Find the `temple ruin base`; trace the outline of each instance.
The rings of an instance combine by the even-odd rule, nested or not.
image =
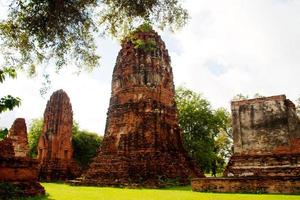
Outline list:
[[[41,184],[37,182],[38,172],[38,161],[27,157],[8,157],[10,158],[1,157],[0,162],[0,199],[4,199],[14,197],[30,197],[40,195],[44,195],[45,191]]]
[[[267,176],[294,176],[296,177],[300,175],[300,153],[284,153],[280,154],[276,154],[254,155],[234,155],[231,157],[227,167],[224,173],[224,177],[245,177],[243,176],[251,177],[251,176],[255,177],[262,176],[262,177]]]
[[[192,186],[192,190],[200,192],[212,192],[233,193],[279,193],[296,194],[300,194],[300,177],[239,177],[233,178],[196,178],[191,180]]]
[[[170,153],[152,152],[147,153],[143,152],[139,153],[135,152],[126,156],[106,155],[102,155],[97,158],[96,162],[91,165],[91,167],[84,177],[80,178],[80,181],[71,182],[71,184],[76,185],[112,186],[118,187],[122,186],[133,187],[159,188],[172,185],[186,185],[190,184],[189,176],[191,169],[196,169],[196,166],[190,166],[187,164],[193,164],[188,158],[180,153],[172,155]],[[199,177],[204,177],[202,173],[197,170],[193,172]]]
[[[52,159],[50,160],[44,160],[40,166],[39,169],[39,179],[44,181],[61,180],[65,180],[72,179],[81,175],[81,170],[75,161],[70,160],[56,159]]]

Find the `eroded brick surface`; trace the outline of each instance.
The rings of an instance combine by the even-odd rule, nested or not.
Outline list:
[[[148,52],[141,48],[135,48],[131,41],[127,40],[122,43],[122,48],[119,53],[112,77],[112,92],[109,109],[107,115],[107,123],[103,142],[98,155],[94,160],[87,171],[82,178],[82,184],[99,185],[140,185],[152,187],[157,187],[161,185],[164,180],[172,179],[177,180],[182,183],[189,183],[189,176],[195,176],[202,177],[203,175],[188,157],[182,146],[181,133],[178,125],[177,110],[174,98],[174,89],[172,69],[170,65],[170,58],[164,43],[158,35],[154,32],[143,33],[135,33],[135,37],[143,41],[155,40],[156,50]]]
[[[12,141],[14,149],[15,156],[18,157],[25,157],[28,155],[29,149],[27,135],[27,129],[26,125],[25,120],[24,118],[17,118],[14,122],[12,126],[9,131],[8,136]]]
[[[14,157],[15,155],[13,143],[11,139],[7,138],[3,139],[5,140],[0,141],[0,157],[6,157],[4,158]]]
[[[284,177],[250,177],[244,178],[246,177],[224,178],[208,178],[192,179],[192,188],[194,191],[205,192],[215,192],[236,193],[254,193],[258,194],[265,193],[282,193],[299,194],[300,188],[300,176],[294,177]]]
[[[52,94],[47,104],[44,114],[44,119],[43,132],[39,138],[38,147],[38,158],[40,162],[40,178],[48,181],[53,180],[62,180],[66,179],[73,178],[79,175],[79,169],[75,162],[72,159],[73,152],[72,143],[72,130],[73,118],[72,107],[68,95],[62,90],[58,90]]]

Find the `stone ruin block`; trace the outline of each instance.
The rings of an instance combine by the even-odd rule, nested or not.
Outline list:
[[[72,158],[73,154],[72,139],[72,132],[73,118],[72,107],[68,95],[62,90],[58,90],[52,94],[48,102],[44,113],[44,117],[43,132],[40,137],[38,143],[38,159],[40,163],[40,179],[49,181],[54,180],[60,180],[71,179],[75,177],[80,175],[80,170],[77,164]]]
[[[170,58],[164,43],[156,32],[152,31],[148,32],[137,32],[133,33],[133,38],[146,42],[150,41],[155,44],[155,49],[148,51],[145,49],[136,47],[131,39],[127,38],[122,44],[113,73],[112,82],[112,92],[107,117],[106,128],[103,142],[98,155],[90,165],[88,170],[81,178],[78,184],[89,185],[135,186],[158,187],[164,185],[164,181],[172,180],[184,184],[189,183],[189,177],[204,177],[188,156],[182,145],[181,132],[178,124],[177,109],[174,97],[175,92],[174,87],[172,69],[170,63]]]
[[[224,178],[193,179],[192,184],[193,190],[198,191],[226,192],[283,193],[300,193],[300,122],[296,112],[295,105],[283,95],[275,96],[246,100],[232,102],[231,106],[232,112],[233,141],[234,145],[234,153],[230,160],[224,173]]]
[[[38,161],[27,156],[28,151],[27,134],[25,120],[18,118],[14,123],[9,133],[8,137],[1,141],[0,142],[0,199],[9,199],[15,197],[27,197],[39,195],[44,195],[45,191],[43,187],[38,183]],[[8,193],[7,187],[12,187],[16,189],[15,193],[13,194]]]
[[[298,117],[296,114],[295,105],[283,95],[269,97],[232,102],[232,121],[233,131],[234,153],[229,163],[224,175],[237,177],[244,176],[300,176],[300,122]]]

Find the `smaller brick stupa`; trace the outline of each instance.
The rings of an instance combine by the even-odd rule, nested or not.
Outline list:
[[[189,177],[202,177],[204,176],[196,167],[189,157],[183,147],[182,142],[181,133],[178,122],[177,109],[174,97],[175,93],[169,55],[164,43],[159,35],[149,27],[145,26],[140,28],[123,41],[113,73],[112,82],[112,92],[107,117],[106,128],[103,142],[98,155],[93,161],[84,175],[83,175],[79,184],[88,185],[95,185],[160,187],[171,181],[183,184],[189,184]]]
[[[73,153],[72,140],[72,130],[73,118],[72,107],[68,95],[62,90],[58,90],[52,94],[47,104],[44,114],[44,119],[43,132],[40,137],[38,144],[38,159],[40,162],[40,178],[47,181],[54,180],[60,180],[71,179],[79,175],[79,169],[77,165],[72,158]]]
[[[0,141],[0,182],[2,187],[0,187],[0,199],[17,199],[26,197],[30,197],[45,194],[45,190],[38,181],[38,161],[27,156],[29,147],[28,146],[27,137],[27,133],[25,121],[23,118],[16,119],[11,128],[8,135],[4,140]],[[13,193],[4,187],[14,188],[15,192]]]
[[[8,136],[12,141],[14,149],[15,155],[17,157],[24,157],[28,156],[29,149],[27,135],[27,129],[26,125],[25,120],[24,118],[17,118],[14,122],[12,126],[9,131]]]

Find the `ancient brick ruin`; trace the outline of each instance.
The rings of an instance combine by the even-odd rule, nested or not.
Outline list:
[[[8,137],[1,141],[0,142],[0,199],[9,199],[15,197],[27,197],[32,196],[41,195],[45,194],[45,190],[38,182],[38,161],[27,156],[28,150],[27,133],[25,121],[24,119],[17,119],[10,130]],[[8,188],[14,190],[13,194],[9,193]]]
[[[177,109],[174,98],[174,90],[172,70],[170,63],[170,58],[164,43],[156,32],[151,31],[147,32],[135,32],[122,43],[122,48],[119,53],[113,73],[112,82],[112,93],[108,110],[106,128],[103,142],[98,155],[94,160],[86,173],[82,176],[80,184],[93,185],[112,185],[117,186],[132,185],[140,185],[148,187],[158,187],[163,185],[164,181],[174,180],[184,184],[189,183],[189,177],[194,176],[203,177],[202,173],[198,171],[193,163],[188,157],[182,145],[181,134],[178,124]],[[133,39],[142,41],[144,48],[134,44]],[[153,45],[152,49],[146,47],[149,42]]]
[[[281,176],[300,175],[300,167],[296,165],[300,160],[300,123],[295,111],[295,105],[283,95],[264,98],[262,98],[251,100],[232,102],[232,110],[234,146],[234,154],[231,159],[225,172],[225,176],[232,176],[236,177],[247,176]]]
[[[47,104],[44,114],[44,119],[43,132],[40,137],[38,143],[38,159],[40,162],[40,178],[47,181],[54,180],[61,180],[70,179],[75,177],[79,175],[79,169],[76,163],[72,159],[73,152],[72,143],[72,130],[73,118],[72,107],[68,95],[62,90],[58,90],[52,94]]]
[[[25,157],[27,156],[29,151],[27,135],[27,129],[26,125],[25,120],[24,118],[17,118],[14,122],[12,126],[9,131],[8,136],[12,141],[14,149],[15,155],[17,157]]]
[[[224,177],[228,178],[217,180],[218,179],[194,180],[194,189],[202,191],[212,187],[211,191],[234,192],[246,191],[253,192],[257,191],[275,193],[281,192],[286,193],[293,193],[300,192],[300,122],[295,110],[295,105],[283,95],[240,101],[235,101],[231,103],[234,147],[234,153],[229,162],[227,168],[224,173]]]

